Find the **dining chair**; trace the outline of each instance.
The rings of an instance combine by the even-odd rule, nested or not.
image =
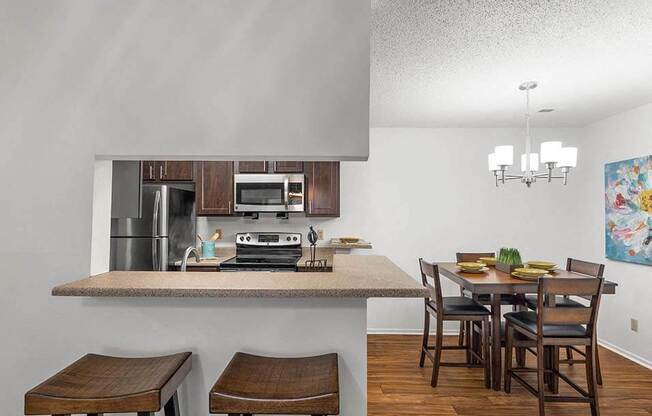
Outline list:
[[[536,312],[525,311],[506,313],[505,380],[504,388],[506,393],[511,393],[511,379],[515,379],[531,393],[538,397],[539,416],[545,416],[545,402],[577,402],[590,404],[592,416],[599,416],[598,395],[596,385],[596,355],[595,327],[604,280],[600,277],[595,279],[579,278],[570,278],[560,279],[552,277],[545,278],[538,279],[537,304]],[[585,346],[587,390],[585,390],[560,371],[555,364],[545,369],[544,348],[553,348],[553,360],[558,360],[559,348],[567,346]],[[535,370],[524,366],[512,367],[512,352],[514,347],[536,348],[537,356],[537,365]],[[581,396],[546,395],[544,391],[544,374],[549,374],[557,380],[562,379]],[[591,299],[588,307],[582,305],[562,307],[546,306],[544,302],[547,296],[581,296]],[[519,373],[537,372],[537,387],[530,385]]]
[[[476,262],[482,257],[495,257],[495,252],[456,252],[456,259],[457,263],[464,262]],[[514,312],[517,307],[524,304],[523,298],[513,294],[501,294],[501,305],[512,305]],[[461,296],[471,297],[482,305],[491,305],[491,298],[489,294],[474,295],[462,287],[460,287],[460,292]],[[464,324],[460,323],[458,338],[458,345],[462,346],[466,338],[471,337],[474,331],[470,331],[470,323]],[[468,338],[466,342],[470,342]]]
[[[489,321],[490,313],[488,309],[471,298],[462,296],[456,297],[442,297],[439,270],[437,265],[427,262],[420,258],[419,262],[423,286],[430,290],[431,296],[425,299],[424,329],[419,367],[423,367],[426,355],[433,363],[433,367],[431,379],[431,387],[437,387],[440,366],[476,368],[484,368],[485,388],[491,388],[490,379],[491,363],[489,353]],[[480,355],[473,349],[470,342],[459,345],[443,346],[443,321],[479,322],[481,329],[481,350]],[[466,362],[441,362],[441,354],[442,350],[464,350],[476,359],[478,363]],[[432,315],[436,320],[436,334],[434,347],[428,345],[429,337],[430,319]]]
[[[605,265],[571,258],[567,258],[566,270],[569,271],[599,278],[603,278]],[[583,304],[570,298],[570,296],[557,296],[555,299],[555,305],[558,307],[576,307],[583,306]],[[585,363],[585,360],[577,360],[573,358],[573,350],[582,356],[586,355],[583,352],[574,346],[570,346],[566,348],[567,360],[560,360],[560,363],[571,365],[575,363]],[[598,350],[596,347],[595,353],[597,377],[597,384],[602,386],[603,382]],[[536,295],[528,295],[525,300],[528,307],[533,310],[537,310],[538,300]]]

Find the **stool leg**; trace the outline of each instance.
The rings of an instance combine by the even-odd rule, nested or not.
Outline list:
[[[178,395],[176,391],[175,392],[170,398],[167,402],[164,407],[164,412],[165,416],[180,416],[179,406],[178,399]]]

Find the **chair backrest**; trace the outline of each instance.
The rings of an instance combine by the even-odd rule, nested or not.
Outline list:
[[[604,269],[604,264],[593,263],[571,258],[567,258],[567,263],[566,270],[569,271],[584,274],[589,276],[598,277],[603,277]]]
[[[602,277],[594,278],[565,278],[543,277],[538,280],[538,298],[537,319],[538,333],[543,334],[543,325],[549,324],[564,325],[586,325],[587,331],[587,337],[592,337],[597,317],[604,279]],[[569,296],[579,296],[590,299],[590,303],[588,307],[583,306],[571,307],[567,306],[559,308],[545,305],[545,300],[549,297],[553,299],[558,295]]]
[[[431,263],[427,262],[420,258],[419,261],[423,285],[431,291],[430,300],[432,300],[437,308],[442,304],[442,294],[438,266]],[[428,280],[431,279],[432,283]]]
[[[495,257],[495,253],[493,252],[473,253],[475,252],[456,252],[456,258],[457,262],[474,262],[478,261],[480,257]]]

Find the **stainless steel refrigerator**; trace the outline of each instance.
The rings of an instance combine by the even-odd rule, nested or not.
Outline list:
[[[195,244],[195,195],[192,191],[176,188],[169,185],[142,185],[141,192],[140,218],[111,218],[111,229],[110,270],[147,270],[166,271],[176,261],[181,259],[187,247]]]

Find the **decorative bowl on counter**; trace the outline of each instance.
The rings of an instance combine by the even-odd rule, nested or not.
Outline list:
[[[361,239],[357,237],[340,237],[339,240],[341,243],[348,244],[353,244],[358,243]]]

